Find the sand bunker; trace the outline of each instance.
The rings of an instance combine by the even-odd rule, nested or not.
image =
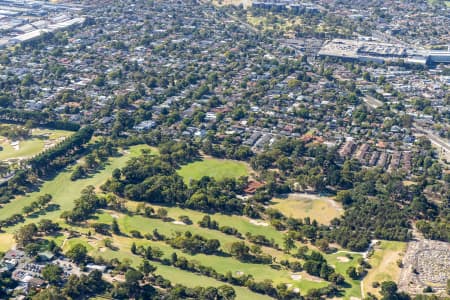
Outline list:
[[[12,148],[17,151],[20,150],[20,142],[18,141],[12,141],[11,144]]]
[[[254,225],[260,226],[264,226],[265,227],[270,225],[267,222],[255,220],[250,220],[250,223]]]
[[[343,256],[339,256],[338,258],[337,256],[337,259],[339,262],[346,263],[350,261],[351,260],[347,257]]]
[[[292,280],[297,280],[295,281],[301,280],[302,276],[299,274],[292,274],[291,277]]]
[[[171,223],[178,225],[187,225],[183,222],[179,221],[174,221]]]

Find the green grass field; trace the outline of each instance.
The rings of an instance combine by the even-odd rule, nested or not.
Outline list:
[[[267,279],[273,280],[275,284],[282,283],[291,284],[295,287],[299,286],[305,292],[312,288],[325,286],[326,282],[317,282],[313,280],[303,279],[297,282],[291,278],[291,272],[285,269],[275,269],[268,265],[261,264],[243,263],[231,257],[223,256],[198,254],[194,255],[190,255],[179,250],[174,249],[165,243],[159,242],[135,239],[121,236],[119,237],[114,237],[114,245],[120,248],[120,250],[129,249],[132,241],[135,241],[137,245],[149,245],[160,248],[164,253],[164,257],[170,258],[170,253],[175,252],[179,256],[183,256],[191,260],[195,260],[200,262],[204,265],[212,267],[223,275],[229,271],[233,274],[240,272],[247,274],[252,274],[256,281],[261,281]],[[114,213],[122,232],[128,235],[131,230],[139,230],[142,234],[149,233],[156,229],[161,233],[169,236],[178,231],[183,232],[188,230],[193,234],[198,234],[207,238],[216,238],[220,240],[223,250],[228,252],[230,244],[240,240],[233,236],[226,235],[220,232],[199,227],[194,224],[190,225],[180,225],[169,222],[164,222],[158,219],[151,219],[140,216],[131,216]],[[94,222],[112,223],[112,218],[108,211],[98,215],[98,219]],[[276,254],[278,260],[285,258],[283,252],[279,251]],[[282,234],[278,232],[280,239]],[[290,256],[290,260],[294,259]]]
[[[244,235],[247,231],[255,235],[264,235],[270,239],[275,239],[273,240],[281,246],[283,242],[282,234],[273,227],[271,226],[263,226],[252,224],[248,218],[243,216],[231,215],[226,215],[218,213],[214,214],[209,214],[212,220],[216,220],[220,226],[228,226],[236,228],[240,233]],[[184,209],[177,207],[164,207],[168,212],[168,216],[178,221],[178,217],[183,215],[187,216],[191,219],[194,224],[197,224],[206,214],[201,212],[188,209]],[[139,202],[128,201],[128,206],[130,210],[134,211]],[[162,206],[156,205],[150,205],[156,210]]]
[[[89,254],[95,257],[100,256],[106,259],[111,259],[116,258],[120,260],[126,259],[130,260],[132,266],[136,267],[141,263],[142,259],[138,256],[131,254],[130,249],[132,242],[137,240],[123,237],[114,236],[114,245],[120,249],[115,251],[103,247],[102,243],[100,240],[96,242],[89,241],[84,237],[68,240],[63,250],[66,251],[70,249],[70,247],[77,243],[81,243],[88,247],[89,251]],[[169,266],[163,265],[157,262],[150,262],[158,268],[155,273],[163,276],[168,279],[173,283],[183,284],[189,287],[194,287],[199,285],[204,286],[219,286],[225,284],[212,278],[182,270]],[[249,299],[262,300],[268,300],[272,298],[252,292],[245,287],[233,286],[237,295],[237,299],[245,300]],[[162,250],[166,250],[169,254],[173,252],[163,248],[163,243],[152,242],[143,240],[137,241],[137,245],[149,245],[158,247]],[[186,255],[178,251],[174,251],[181,255]]]
[[[11,249],[15,243],[14,244],[14,239],[12,234],[8,233],[0,233],[0,252],[5,252]]]
[[[115,251],[105,248],[101,238],[96,241],[92,239],[88,242],[86,237],[73,239],[66,243],[64,250],[66,251],[75,244],[79,242],[87,246],[92,256],[101,256],[106,259],[118,258],[119,260],[128,259],[132,261],[133,265],[137,265],[142,261],[139,257],[131,254],[130,250],[132,242],[135,242],[137,246],[149,246],[156,247],[163,251],[166,258],[170,258],[171,253],[175,252],[179,257],[183,256],[191,260],[195,260],[201,262],[201,264],[212,267],[221,273],[225,273],[230,270],[235,276],[238,271],[247,274],[252,274],[257,281],[267,279],[271,279],[276,283],[289,283],[296,286],[300,285],[305,292],[311,288],[326,286],[326,282],[316,282],[307,280],[293,281],[290,277],[290,273],[286,270],[276,270],[267,265],[242,263],[230,257],[224,257],[212,255],[197,254],[193,256],[172,248],[163,242],[151,241],[143,239],[137,239],[121,236],[113,236],[113,245],[119,249]],[[151,262],[158,267],[157,273],[166,277],[176,283],[181,283],[190,286],[198,285],[198,282],[189,282],[189,278],[198,278],[203,286],[208,284],[213,286],[223,284],[211,278],[202,276],[168,266],[164,266],[158,263]],[[255,294],[244,288],[234,286],[238,294],[238,299],[270,299],[261,295]]]
[[[194,224],[188,225],[182,225],[132,214],[124,214],[112,211],[99,211],[90,223],[97,222],[111,224],[113,218],[117,218],[119,226],[124,235],[110,237],[117,250],[112,250],[104,247],[104,239],[108,237],[95,234],[89,238],[85,235],[67,240],[65,236],[50,237],[66,251],[78,243],[85,245],[92,256],[101,256],[106,259],[129,259],[135,267],[140,264],[141,258],[132,254],[130,250],[133,241],[138,245],[149,245],[160,248],[168,259],[173,251],[179,256],[198,261],[203,265],[212,267],[220,273],[224,274],[229,271],[235,275],[239,272],[252,275],[257,282],[268,279],[273,281],[275,286],[281,283],[300,289],[301,294],[305,295],[310,288],[320,288],[329,284],[325,281],[303,274],[301,279],[295,281],[291,276],[291,272],[284,268],[274,268],[269,265],[263,264],[243,263],[230,256],[208,255],[201,254],[191,255],[176,249],[161,241],[151,241],[143,239],[136,239],[129,236],[130,231],[137,230],[143,234],[150,233],[156,228],[159,233],[169,236],[178,231],[184,233],[187,229],[193,234],[198,234],[209,239],[220,239],[223,251],[228,252],[232,243],[241,240],[234,236],[227,235],[218,231],[199,227],[197,223],[205,214],[201,212],[175,207],[165,207],[168,212],[168,216],[176,220],[182,215],[188,215]],[[74,165],[59,173],[53,180],[44,182],[39,191],[17,198],[0,208],[0,220],[8,217],[15,213],[21,213],[22,208],[37,199],[40,195],[48,193],[54,197],[52,202],[61,206],[58,210],[46,213],[35,218],[27,218],[26,223],[37,222],[43,218],[59,221],[63,227],[85,234],[94,231],[87,226],[75,226],[65,224],[59,217],[62,211],[72,209],[74,200],[78,198],[82,189],[89,185],[98,187],[108,179],[114,169],[123,167],[130,158],[140,155],[142,149],[150,149],[142,144],[126,150],[122,156],[111,158],[105,168],[88,178],[73,181],[69,180]],[[204,175],[216,176],[220,178],[241,176],[247,174],[248,168],[246,164],[233,161],[212,159],[207,159],[184,166],[180,171],[187,180],[193,176],[197,179]],[[250,231],[253,235],[261,234],[281,245],[283,241],[283,233],[270,226],[261,226],[251,223],[249,219],[243,216],[232,216],[220,214],[212,214],[212,219],[218,221],[221,226],[225,225],[235,227],[243,234]],[[224,283],[211,278],[195,274],[172,267],[154,263],[158,268],[156,273],[164,276],[174,283],[178,283],[188,286],[218,286]],[[342,274],[346,276],[345,272],[349,265],[356,265],[356,257],[346,263],[338,259],[343,254],[326,255],[327,260]],[[0,251],[9,249],[13,244],[12,233],[24,223],[6,229],[6,233],[0,235]],[[234,286],[239,299],[271,299],[268,297],[251,292],[247,288]],[[352,286],[345,292],[345,299],[352,297],[361,297],[358,281],[347,280]],[[263,247],[263,251],[275,257],[277,261],[287,258],[294,261],[294,258],[283,252],[275,249]],[[128,201],[127,206],[132,212],[136,209],[138,202]],[[322,210],[313,207],[307,212],[312,213],[323,213]],[[152,205],[156,210],[161,206]],[[157,153],[153,148],[152,152]]]
[[[392,281],[397,282],[400,274],[400,268],[397,264],[397,260],[401,259],[406,250],[406,243],[393,241],[381,241],[380,244],[374,247],[374,254],[369,258],[369,262],[372,266],[365,278],[363,280],[364,291],[366,295],[369,292],[373,294],[379,295],[378,289],[372,288],[372,283],[375,282]]]
[[[277,198],[273,199],[273,203],[272,207],[279,210],[288,217],[301,218],[309,217],[316,220],[320,223],[325,224],[329,224],[332,219],[341,216],[343,212],[343,210],[340,204],[327,197],[323,197],[312,195],[290,195],[287,199],[281,199]]]
[[[361,295],[361,281],[352,279],[347,275],[346,270],[351,266],[358,267],[358,259],[363,256],[359,254],[351,254],[349,259],[345,254],[347,253],[339,252],[328,255],[324,255],[330,265],[334,267],[336,271],[344,276],[347,283],[348,283],[352,286],[348,288],[345,291],[344,299],[349,299],[352,297],[362,298]]]
[[[43,218],[58,220],[62,211],[73,209],[73,201],[80,196],[81,190],[89,185],[97,187],[104,183],[111,175],[114,169],[123,167],[128,160],[132,157],[140,154],[140,150],[148,148],[147,146],[141,145],[132,147],[122,156],[111,158],[105,168],[90,177],[71,182],[70,178],[73,166],[59,173],[53,180],[44,182],[39,191],[28,194],[24,196],[18,196],[9,203],[5,204],[0,210],[0,219],[4,219],[16,213],[21,213],[23,207],[36,200],[40,196],[44,194],[49,194],[53,196],[52,203],[57,204],[61,207],[57,210],[48,212],[35,218],[27,218],[25,223],[36,222]],[[22,223],[13,227],[5,228],[6,231],[11,233],[24,224]]]
[[[184,166],[178,171],[179,175],[183,177],[185,182],[187,183],[191,180],[196,180],[200,179],[204,176],[208,176],[213,177],[218,180],[226,178],[236,178],[248,175],[248,167],[245,163],[231,160],[226,160],[211,158],[205,158],[202,160],[191,163]]]
[[[38,154],[44,150],[45,148],[49,148],[60,142],[65,138],[73,134],[73,132],[60,130],[38,129],[32,129],[32,136],[28,139],[24,140],[20,140],[17,148],[15,148],[11,145],[11,141],[5,138],[0,136],[0,146],[4,149],[0,151],[0,160],[19,159],[28,158]]]
[[[428,2],[430,5],[434,5],[439,1],[433,0],[428,0]],[[450,1],[444,1],[445,5],[448,7],[450,7]]]

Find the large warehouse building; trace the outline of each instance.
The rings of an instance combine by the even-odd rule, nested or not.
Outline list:
[[[450,63],[450,51],[437,51],[439,50],[428,51],[418,50],[398,45],[383,43],[372,40],[357,40],[333,39],[325,43],[317,54],[322,57],[334,57],[350,61],[354,60],[363,61],[370,61],[379,63],[388,62],[396,62],[403,61],[407,63],[416,64]]]

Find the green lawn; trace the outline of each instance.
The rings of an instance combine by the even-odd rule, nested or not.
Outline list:
[[[84,246],[85,246],[88,251],[93,251],[94,249],[94,247],[89,244],[84,238],[74,238],[72,239],[68,239],[65,245],[64,246],[63,251],[67,251],[74,247],[76,244],[80,244]]]
[[[125,236],[112,236],[113,245],[119,248],[116,252],[104,247],[103,240],[107,237],[96,235],[88,240],[85,236],[67,240],[62,250],[66,251],[78,242],[86,245],[92,256],[101,256],[107,259],[115,258],[124,259],[130,259],[134,265],[139,265],[141,258],[131,254],[130,248],[133,241],[140,245],[149,245],[160,248],[164,253],[164,257],[169,257],[174,252],[191,260],[196,260],[224,274],[230,270],[234,275],[238,272],[252,275],[258,281],[269,279],[273,280],[275,285],[282,283],[288,284],[300,289],[303,296],[309,289],[326,286],[328,283],[306,277],[296,281],[291,278],[291,272],[285,269],[275,269],[268,265],[243,263],[231,257],[225,256],[197,254],[192,256],[172,248],[164,242],[150,241],[143,239],[135,239]],[[58,210],[46,213],[35,218],[28,218],[25,222],[36,222],[43,217],[58,221],[62,211],[72,209],[74,200],[78,198],[82,189],[88,185],[99,186],[109,178],[114,169],[123,167],[130,158],[139,155],[142,149],[149,149],[148,145],[133,146],[124,152],[123,156],[111,158],[107,166],[102,170],[88,178],[73,181],[69,180],[73,166],[59,173],[53,180],[44,182],[39,191],[24,196],[18,197],[0,209],[0,220],[8,217],[15,213],[21,213],[22,207],[36,200],[38,196],[48,193],[53,196],[53,203],[60,205]],[[155,229],[165,235],[171,235],[177,231],[183,232],[187,230],[210,239],[215,238],[220,240],[223,250],[228,253],[230,245],[240,239],[217,231],[199,227],[197,223],[205,214],[200,212],[176,207],[167,207],[169,217],[177,220],[180,215],[187,215],[193,221],[193,225],[181,225],[163,221],[159,219],[152,219],[137,215],[127,215],[110,211],[100,211],[92,222],[111,223],[113,216],[118,219],[119,227],[123,233],[128,234],[132,230],[138,230],[143,234],[150,233]],[[228,177],[235,177],[247,174],[248,168],[246,164],[228,160],[208,159],[185,166],[179,171],[187,181],[195,175],[197,179],[204,175]],[[260,226],[253,224],[246,217],[214,214],[211,219],[218,221],[221,226],[226,225],[237,228],[242,234],[249,232],[253,234],[262,234],[278,243],[282,244],[283,233],[277,231],[271,226]],[[191,286],[219,286],[223,283],[208,277],[197,275],[168,266],[155,263],[158,268],[157,272],[173,282]],[[344,255],[340,253],[326,256],[329,263],[334,265],[339,272],[345,276],[345,270],[356,263],[356,256],[349,262],[342,262],[337,258]],[[238,299],[269,299],[269,298],[252,292],[243,287],[234,287],[238,295]],[[11,233],[24,224],[19,224],[14,227],[6,228],[7,232],[0,235],[1,246],[5,245],[6,250],[11,247],[12,237]],[[351,288],[346,290],[345,299],[351,296],[360,297],[359,282],[347,281],[353,284]],[[89,227],[70,226],[60,221],[62,226],[83,233],[88,233]],[[268,249],[274,252],[278,260],[286,255],[279,251]],[[62,245],[65,237],[59,236],[54,238],[58,245]],[[137,206],[137,202],[129,201],[127,206],[132,210]]]
[[[0,233],[0,252],[5,252],[9,250],[13,247],[14,243],[14,239],[12,234],[8,233]]]
[[[150,262],[157,267],[156,273],[168,279],[175,284],[182,284],[189,287],[202,286],[218,286],[226,284],[209,277],[196,274],[169,266],[163,265],[156,262]],[[118,258],[120,260],[129,259],[134,267],[138,266],[142,260],[139,256],[134,255],[130,253],[130,249],[133,239],[118,237],[114,237],[114,244],[120,248],[118,251],[113,251],[109,249],[103,249],[100,251],[94,247],[90,246],[89,254],[93,256],[101,256],[106,259]],[[237,295],[237,299],[246,300],[250,299],[261,300],[268,300],[272,298],[252,292],[244,287],[233,286]],[[137,244],[150,244],[154,246],[154,242],[144,241]]]
[[[316,289],[325,287],[329,285],[329,283],[325,281],[320,281],[322,282],[316,281],[310,281],[304,280],[300,280],[294,283],[293,282],[292,288],[299,288],[300,290],[300,294],[304,296],[310,289]]]
[[[438,1],[434,0],[428,0],[428,3],[431,5],[433,5],[437,4]],[[450,1],[444,1],[445,5],[448,7],[450,7]]]
[[[223,274],[230,271],[234,274],[238,272],[243,272],[246,274],[252,274],[257,282],[266,279],[271,279],[276,283],[296,283],[290,277],[290,272],[285,269],[278,270],[274,269],[268,265],[260,264],[243,263],[231,257],[223,256],[198,254],[194,255],[190,255],[179,250],[174,249],[162,242],[147,241],[143,239],[141,240],[136,240],[137,245],[150,245],[158,247],[164,252],[164,256],[169,258],[171,253],[175,252],[180,256],[184,256],[191,260],[196,260],[200,262],[204,265],[213,267],[214,269]],[[171,236],[176,231],[182,232],[189,230],[193,234],[198,234],[206,238],[215,238],[220,240],[223,249],[228,253],[229,247],[233,242],[240,241],[238,238],[226,235],[220,232],[191,225],[189,226],[174,224],[170,222],[164,222],[158,219],[152,219],[139,216],[118,215],[118,223],[121,231],[127,234],[132,230],[139,230],[142,234],[151,233],[155,228],[160,233]],[[130,239],[123,237],[115,237],[114,241],[118,242],[117,246],[122,245],[128,245],[124,247],[129,247]],[[105,213],[98,216],[101,221],[107,223],[113,222],[109,214]],[[305,280],[305,284],[309,281]]]
[[[331,198],[312,195],[302,196],[294,196],[290,196],[285,199],[279,199],[277,198],[273,199],[272,207],[281,211],[285,215],[289,217],[300,218],[310,217],[313,221],[313,219],[322,224],[329,224],[331,220],[342,215],[343,214],[343,210],[340,204],[336,202]]]
[[[178,172],[184,179],[187,184],[191,180],[196,180],[200,179],[204,176],[208,176],[213,177],[218,180],[226,178],[236,178],[248,175],[248,167],[245,163],[237,161],[211,158],[204,158],[203,160],[190,163],[182,167]]]
[[[70,131],[59,130],[41,129],[32,129],[32,136],[28,139],[19,141],[18,149],[16,149],[11,145],[11,141],[5,138],[0,136],[0,146],[4,149],[0,151],[0,160],[17,159],[29,158],[42,152],[45,148],[49,148],[62,141],[62,139],[69,136],[74,133]]]
[[[150,241],[143,239],[137,239],[121,236],[113,236],[113,245],[119,249],[115,251],[103,247],[102,238],[96,240],[92,239],[88,244],[86,237],[72,239],[67,241],[64,251],[68,250],[78,242],[88,247],[90,255],[95,257],[100,256],[106,259],[118,258],[119,260],[128,259],[135,266],[139,265],[142,261],[140,257],[131,254],[130,250],[132,242],[135,242],[137,246],[149,246],[156,247],[164,252],[164,257],[170,258],[171,252],[176,252],[179,257],[183,256],[191,260],[196,260],[207,266],[211,266],[219,272],[224,273],[231,271],[235,276],[237,271],[254,275],[256,281],[267,279],[272,279],[276,284],[281,282],[301,285],[306,291],[311,288],[324,286],[326,283],[320,283],[304,280],[297,282],[292,281],[287,270],[277,270],[271,269],[269,265],[249,264],[242,263],[230,257],[224,257],[199,254],[192,256],[172,248],[163,242],[155,241]],[[181,270],[170,266],[166,266],[155,262],[151,263],[158,267],[156,273],[162,275],[174,283],[180,283],[192,287],[197,285],[206,286],[217,286],[225,284],[212,278]],[[239,299],[271,299],[271,298],[256,294],[243,287],[233,286],[237,293]],[[96,238],[100,237],[97,234]]]
[[[357,260],[363,256],[359,254],[351,254],[349,259],[346,255],[346,253],[342,252],[338,252],[330,255],[324,255],[330,265],[334,266],[336,271],[344,276],[347,283],[348,283],[352,286],[345,291],[344,299],[350,299],[350,297],[354,297],[361,298],[361,281],[352,279],[347,275],[346,270],[351,266],[357,267],[359,265]]]
[[[397,260],[401,259],[406,250],[406,243],[394,241],[381,241],[380,244],[374,247],[374,254],[368,259],[372,267],[364,279],[363,282],[365,294],[370,292],[379,296],[379,290],[372,287],[372,283],[376,281],[380,283],[384,281],[392,281],[397,282],[400,274],[400,268],[397,264]]]
[[[273,240],[281,246],[283,242],[283,234],[275,229],[273,226],[263,226],[252,224],[248,218],[243,216],[233,215],[226,215],[218,213],[214,214],[209,214],[212,220],[218,221],[219,226],[228,226],[236,228],[243,236],[247,231],[254,235],[264,235],[270,239],[275,239]],[[178,221],[178,217],[184,215],[188,216],[195,225],[207,214],[202,212],[176,207],[164,207],[168,212],[168,216]],[[128,201],[128,207],[133,211],[138,204],[138,202]],[[161,206],[154,205],[150,205],[156,210]]]
[[[61,207],[57,210],[40,215],[36,218],[28,218],[25,223],[36,222],[42,218],[46,218],[56,220],[58,219],[62,211],[73,209],[75,199],[79,197],[82,189],[89,185],[92,185],[97,187],[104,183],[111,175],[112,171],[116,168],[120,168],[124,166],[127,161],[132,157],[140,154],[140,150],[148,148],[144,145],[131,147],[123,156],[111,158],[105,168],[92,176],[84,179],[80,179],[76,181],[71,181],[70,178],[73,166],[59,173],[53,180],[44,182],[39,191],[28,194],[24,196],[18,196],[9,203],[5,204],[0,210],[0,219],[4,219],[16,213],[21,213],[23,207],[36,200],[40,196],[44,194],[51,194],[53,197],[52,203],[57,204]],[[13,227],[5,228],[6,232],[12,232],[24,224],[22,223]]]

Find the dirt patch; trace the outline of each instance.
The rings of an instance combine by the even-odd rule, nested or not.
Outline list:
[[[309,274],[304,271],[301,274],[303,279],[314,282],[324,282],[324,280],[320,278]]]
[[[236,275],[239,276],[243,276],[244,274],[244,272],[240,271],[236,271]]]
[[[250,220],[250,223],[254,225],[267,227],[268,226],[270,225],[266,222],[257,220]]]
[[[11,147],[15,150],[17,151],[20,150],[20,142],[18,141],[12,141],[11,143]]]
[[[100,253],[101,252],[105,252],[106,250],[106,248],[104,247],[102,247],[98,249]]]
[[[174,221],[171,223],[178,225],[187,225],[183,222],[179,221]]]
[[[302,279],[302,275],[300,274],[292,274],[291,277],[292,280],[296,280],[297,281]]]
[[[339,256],[338,258],[337,256],[337,259],[339,262],[346,263],[350,261],[351,260],[347,257],[343,256]]]

